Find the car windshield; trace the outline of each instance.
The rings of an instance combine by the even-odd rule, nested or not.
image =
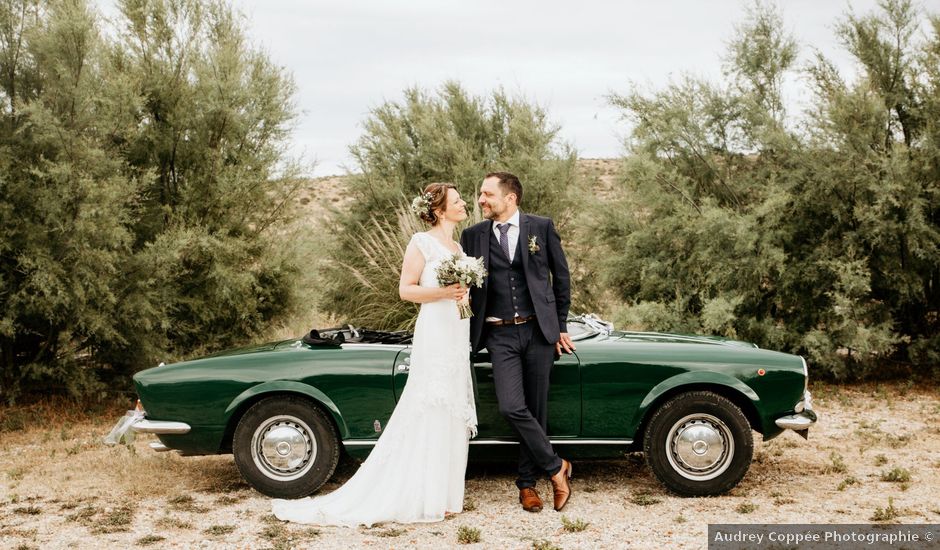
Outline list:
[[[579,321],[569,321],[567,324],[568,333],[572,340],[583,340],[599,334],[588,326]]]
[[[335,345],[345,343],[358,343],[365,344],[369,343],[384,344],[411,345],[414,333],[410,331],[382,331],[355,327],[348,325],[343,327],[313,330],[305,337],[305,341],[312,345],[327,343]],[[591,322],[592,318],[586,320],[581,316],[576,316],[568,321],[567,326],[568,332],[572,340],[584,340],[600,334],[596,322]]]
[[[363,328],[359,328],[349,325],[344,327],[331,328],[311,331],[311,334],[316,333],[320,339],[327,340],[337,343],[373,343],[410,345],[414,334],[410,331],[380,331]]]

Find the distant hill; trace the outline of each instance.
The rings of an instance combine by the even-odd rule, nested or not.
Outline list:
[[[296,199],[302,212],[305,223],[313,225],[321,225],[328,217],[330,207],[344,208],[348,200],[345,195],[349,176],[341,175],[335,175],[309,179],[298,194]],[[608,195],[612,190],[615,182],[617,169],[620,164],[620,159],[578,159],[578,165],[581,175],[594,182],[595,192],[601,195]]]

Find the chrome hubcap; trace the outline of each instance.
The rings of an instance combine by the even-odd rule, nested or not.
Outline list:
[[[728,468],[734,453],[734,442],[729,428],[719,419],[711,415],[699,413],[687,416],[676,422],[668,432],[666,444],[667,456],[671,466],[683,477],[697,481],[703,481],[715,478]]]
[[[317,454],[316,441],[309,426],[299,418],[287,415],[279,415],[268,419],[255,430],[251,444],[254,463],[267,477],[280,481],[289,481],[303,476],[311,467]]]

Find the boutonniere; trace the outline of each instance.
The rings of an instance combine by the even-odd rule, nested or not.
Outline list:
[[[528,250],[531,255],[535,254],[540,251],[540,247],[537,243],[537,236],[529,236],[528,243]]]

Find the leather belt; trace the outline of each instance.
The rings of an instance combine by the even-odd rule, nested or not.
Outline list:
[[[488,321],[487,322],[488,325],[495,326],[516,325],[523,324],[529,321],[536,319],[536,315],[531,315],[527,317],[515,317],[510,320]]]

